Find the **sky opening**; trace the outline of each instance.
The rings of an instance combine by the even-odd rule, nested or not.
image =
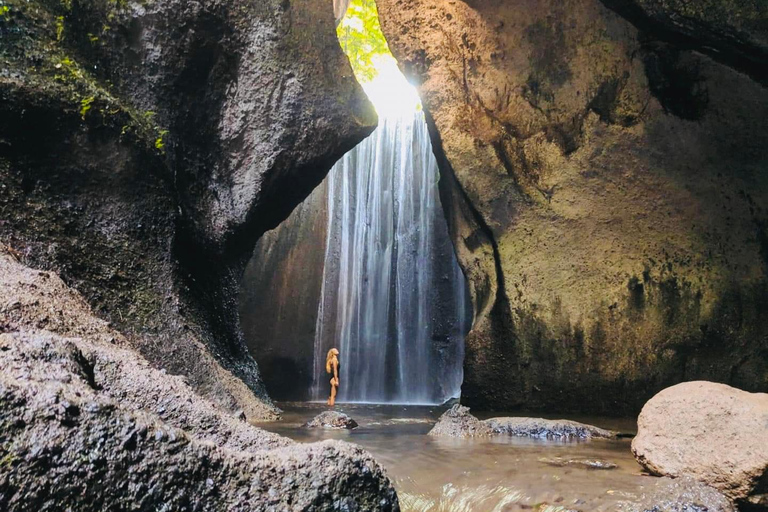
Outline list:
[[[380,27],[375,0],[352,0],[344,17],[337,28],[337,33],[341,47],[348,56],[356,77],[371,101],[380,117],[391,117],[410,116],[421,108],[421,103],[416,89],[399,70],[396,61],[390,51]]]

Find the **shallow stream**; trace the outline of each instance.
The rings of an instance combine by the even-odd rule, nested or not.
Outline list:
[[[371,452],[393,479],[403,511],[475,511],[479,512],[531,510],[542,512],[562,512],[568,510],[595,511],[617,511],[620,502],[639,495],[652,478],[643,476],[630,451],[630,439],[567,442],[526,438],[462,439],[430,437],[426,435],[446,407],[358,405],[348,404],[337,405],[336,410],[348,414],[361,425],[350,432],[305,428],[303,424],[328,407],[319,403],[283,404],[284,415],[281,421],[258,426],[301,442],[338,439],[358,444]],[[634,422],[612,419],[568,416],[567,418],[631,434],[636,428]],[[576,462],[562,466],[565,461],[587,461],[605,461],[617,466],[612,469],[591,469]],[[477,413],[477,417],[505,416],[501,413],[487,414]]]

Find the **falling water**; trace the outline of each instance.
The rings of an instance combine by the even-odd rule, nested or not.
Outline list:
[[[328,349],[335,346],[340,350],[341,385],[338,400],[349,402],[400,403],[438,403],[459,395],[462,376],[463,336],[467,328],[468,305],[466,283],[450,247],[437,189],[438,172],[423,114],[418,112],[406,117],[382,118],[378,129],[339,161],[329,173],[327,204],[329,215],[323,281],[315,334],[314,396],[319,399],[327,394],[329,376],[325,374],[325,356]]]

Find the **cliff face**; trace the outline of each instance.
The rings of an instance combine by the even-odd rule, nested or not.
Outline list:
[[[619,414],[636,411],[657,390],[682,380],[703,379],[726,382],[747,390],[768,390],[767,256],[768,156],[768,92],[763,85],[765,12],[755,1],[724,9],[727,16],[681,14],[681,2],[570,0],[502,1],[378,0],[382,28],[401,67],[418,84],[441,165],[443,202],[462,266],[469,279],[475,308],[475,326],[466,341],[465,378],[461,401],[478,408],[526,407],[589,410]],[[718,56],[717,62],[694,48]]]
[[[0,16],[0,237],[30,267],[55,270],[155,365],[186,376],[195,389],[230,409],[244,409],[250,418],[274,416],[254,362],[242,342],[236,308],[237,284],[256,240],[266,230],[278,224],[320,182],[334,161],[374,129],[375,113],[354,78],[335,36],[331,6],[309,1],[182,1],[144,2],[101,0],[8,0]]]

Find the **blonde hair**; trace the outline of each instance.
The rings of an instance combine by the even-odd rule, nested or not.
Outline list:
[[[326,359],[326,370],[327,374],[332,372],[331,363],[332,357],[338,354],[338,350],[334,348],[332,348],[328,351]]]

